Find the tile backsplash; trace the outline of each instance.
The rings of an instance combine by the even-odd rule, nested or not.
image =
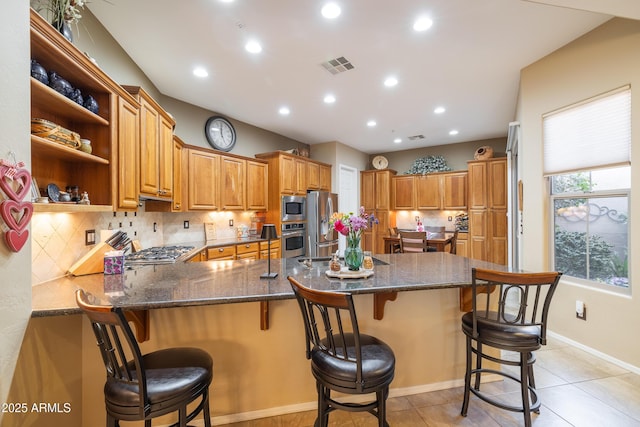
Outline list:
[[[31,223],[32,247],[32,285],[64,276],[69,268],[80,258],[92,249],[94,245],[85,246],[85,230],[96,230],[96,242],[100,242],[118,230],[125,232],[132,239],[138,239],[143,248],[157,246],[201,242],[205,240],[204,223],[214,223],[218,239],[234,238],[238,226],[245,225],[250,227],[252,212],[232,212],[170,213],[145,212],[143,206],[138,212],[70,213],[34,213]],[[189,222],[189,228],[185,229],[185,221]],[[233,220],[233,227],[229,226],[229,220]],[[101,230],[105,237],[101,238]]]

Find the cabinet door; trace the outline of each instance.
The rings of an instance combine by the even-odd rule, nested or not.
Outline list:
[[[180,212],[184,210],[183,199],[184,180],[183,171],[183,163],[184,159],[183,155],[184,151],[182,142],[174,136],[173,145],[173,188],[172,207],[172,211],[176,212]]]
[[[294,160],[296,172],[295,182],[296,184],[295,190],[295,194],[302,195],[306,195],[307,187],[307,162],[303,160],[299,159]]]
[[[331,191],[331,166],[320,165],[319,168],[320,180],[319,187],[320,185],[320,190],[325,191]]]
[[[442,175],[443,203],[442,208],[445,210],[467,210],[467,172],[464,173],[447,174]]]
[[[118,127],[117,131],[118,139],[118,163],[117,167],[118,183],[118,193],[117,207],[123,209],[137,209],[139,200],[139,189],[138,174],[130,172],[136,170],[138,166],[138,141],[139,131],[138,126],[139,122],[138,113],[138,108],[130,104],[120,97],[118,99]]]
[[[489,223],[487,241],[488,239],[488,247],[487,260],[494,263],[503,265],[507,265],[507,234],[508,230],[507,221],[507,215],[506,210],[498,209],[490,209],[487,214]]]
[[[488,243],[487,234],[487,210],[471,210],[469,213],[469,231],[468,236],[470,255],[471,258],[487,261],[487,247]]]
[[[268,208],[268,164],[247,160],[246,165],[246,210],[259,210],[266,211]]]
[[[297,185],[296,172],[296,165],[293,158],[285,156],[281,156],[279,160],[280,164],[280,188],[282,194],[295,194]]]
[[[396,176],[391,179],[393,199],[393,207],[397,210],[411,210],[416,208],[415,195],[415,188],[414,186],[416,177],[412,176],[402,176],[400,177]]]
[[[384,237],[388,236],[389,220],[389,211],[376,211],[376,216],[379,222],[377,225],[373,225],[374,239],[372,250],[373,253],[384,253]]]
[[[159,136],[159,123],[160,119],[159,114],[143,97],[141,100],[140,115],[140,192],[145,195],[154,196],[158,196],[159,182],[158,183],[159,174],[158,164],[159,158],[159,148],[158,144]]]
[[[219,207],[219,194],[220,156],[209,152],[189,149],[188,152],[188,208],[191,210],[217,210]]]
[[[487,192],[487,185],[486,162],[480,162],[476,163],[470,162],[468,165],[468,178],[469,182],[468,205],[468,209],[483,209],[487,208],[487,201],[488,197]]]
[[[391,174],[387,171],[383,171],[375,173],[375,185],[376,209],[380,209],[385,210],[391,209],[390,197],[391,189]]]
[[[228,210],[245,210],[245,167],[246,163],[245,160],[223,156],[221,158],[222,184],[220,195],[221,197],[221,209]]]
[[[375,179],[375,172],[361,172],[361,204],[367,211],[374,210],[376,207]]]
[[[419,210],[437,210],[442,209],[441,182],[440,176],[436,175],[424,175],[416,177],[416,208]]]
[[[317,163],[308,162],[306,166],[307,174],[307,189],[312,190],[320,190],[320,165],[316,164]]]
[[[459,239],[457,240],[456,249],[456,255],[460,256],[467,257],[469,256],[468,249],[468,240],[464,239],[464,240]]]
[[[507,209],[507,185],[506,181],[507,177],[507,165],[506,158],[494,161],[490,161],[487,166],[488,186],[489,208]]]
[[[158,180],[158,195],[162,197],[171,198],[173,195],[173,152],[174,148],[173,141],[173,124],[165,118],[161,116],[160,118],[159,139],[159,147],[158,171],[159,175]]]

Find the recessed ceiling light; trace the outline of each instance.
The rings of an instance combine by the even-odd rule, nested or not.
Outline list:
[[[375,127],[377,124],[375,120],[370,120],[367,122],[367,126],[370,127]]]
[[[434,111],[435,114],[441,114],[445,112],[446,111],[445,107],[439,106],[435,108]]]
[[[413,29],[416,31],[420,32],[428,30],[433,24],[433,22],[429,17],[425,16],[421,16],[414,22]]]
[[[392,141],[397,144],[402,142],[402,139],[400,138],[396,138]]]
[[[245,49],[249,52],[255,54],[259,53],[262,51],[262,47],[258,41],[254,40],[249,40],[245,45]]]
[[[193,74],[198,77],[203,78],[208,76],[208,73],[206,69],[202,67],[197,67],[193,69]]]
[[[392,87],[397,85],[398,83],[398,81],[396,77],[392,76],[385,78],[384,85],[387,87]]]
[[[289,115],[290,113],[290,109],[288,107],[284,106],[279,108],[279,114],[284,115]]]
[[[336,100],[335,96],[331,94],[329,94],[324,97],[324,102],[328,104],[331,104],[335,102]]]
[[[330,3],[327,3],[322,7],[321,12],[324,17],[328,19],[334,19],[338,17],[341,13],[341,9],[339,5],[338,4],[333,2],[328,2]]]
[[[460,132],[457,130],[452,130],[449,132],[450,133],[448,134],[453,136],[458,134]]]
[[[227,3],[231,3],[235,1],[236,0],[219,0],[220,2]]]

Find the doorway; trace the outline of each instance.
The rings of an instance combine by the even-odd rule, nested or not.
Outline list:
[[[338,212],[357,212],[359,208],[359,173],[358,169],[344,164],[338,164]],[[346,239],[343,235],[339,235],[339,252],[342,254],[346,246]]]

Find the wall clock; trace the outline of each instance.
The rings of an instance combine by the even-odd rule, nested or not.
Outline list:
[[[236,133],[232,124],[226,118],[219,116],[212,116],[206,121],[205,128],[205,135],[209,144],[215,149],[227,152],[231,150],[235,146],[236,140]]]
[[[374,168],[379,170],[387,168],[388,164],[388,160],[383,156],[378,155],[373,158],[372,163]]]

